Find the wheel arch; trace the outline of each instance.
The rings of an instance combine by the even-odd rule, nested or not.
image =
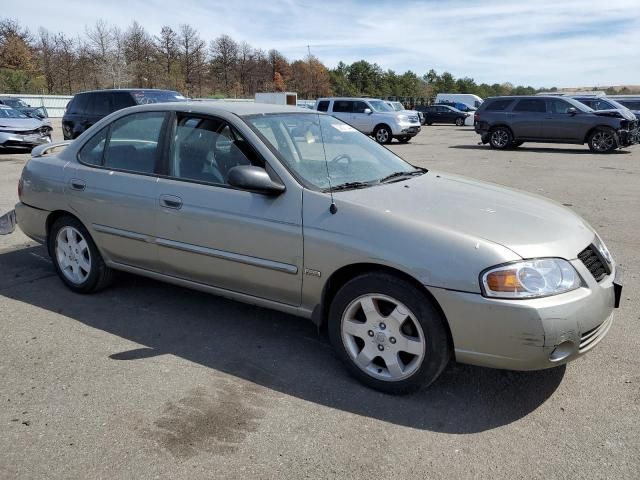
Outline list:
[[[594,126],[588,130],[583,140],[583,144],[588,142],[589,138],[596,130],[605,128],[613,131],[617,134],[616,129],[613,127],[609,125],[604,124],[600,124],[595,126]]]
[[[386,123],[385,122],[381,122],[377,124],[374,126],[373,131],[374,134],[376,130],[381,127],[386,127],[391,133],[391,135],[393,135],[393,131],[391,127]]]
[[[489,132],[491,132],[500,127],[505,128],[510,131],[511,135],[514,140],[518,137],[516,137],[513,130],[508,124],[504,123],[498,123],[493,125],[489,128]]]
[[[312,320],[320,329],[326,327],[328,316],[329,308],[333,299],[341,287],[354,278],[363,274],[370,273],[386,273],[395,276],[412,284],[426,295],[441,315],[446,329],[449,345],[453,352],[453,341],[451,332],[447,318],[445,313],[436,299],[427,288],[413,276],[403,271],[396,268],[381,264],[371,263],[357,263],[344,266],[333,272],[326,282],[323,288],[320,303],[313,309]]]

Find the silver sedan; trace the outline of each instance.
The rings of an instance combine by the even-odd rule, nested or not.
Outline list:
[[[298,315],[327,328],[335,350],[354,376],[372,387],[389,392],[406,392],[431,384],[452,358],[463,363],[517,370],[542,369],[566,363],[588,352],[607,335],[621,292],[615,263],[596,231],[572,211],[549,200],[470,179],[414,167],[343,122],[322,113],[262,104],[186,103],[132,107],[107,116],[58,153],[44,146],[35,149],[19,183],[20,202],[16,207],[18,226],[30,237],[47,245],[60,279],[78,293],[92,293],[108,285],[117,269]]]
[[[49,123],[45,122],[38,118],[32,118],[10,107],[4,105],[0,105],[0,147],[9,148],[33,148],[34,146],[51,143],[51,135],[52,129]]]

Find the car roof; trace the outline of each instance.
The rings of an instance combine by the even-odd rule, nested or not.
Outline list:
[[[125,92],[125,93],[138,91],[143,92],[147,91],[148,92],[174,92],[178,93],[177,91],[168,89],[139,88],[117,88],[113,89],[102,89],[83,91],[76,93],[76,95],[82,94],[93,93],[98,93],[121,92]]]
[[[240,116],[263,114],[291,113],[310,114],[314,114],[325,113],[301,107],[251,102],[200,101],[188,101],[181,102],[156,103],[131,107],[137,110],[157,110],[160,105],[162,110],[171,111],[187,111],[192,113],[213,114],[224,112],[234,114]]]
[[[370,100],[381,100],[380,98],[368,97],[323,97],[318,99],[318,101],[325,100],[365,100],[363,101]]]

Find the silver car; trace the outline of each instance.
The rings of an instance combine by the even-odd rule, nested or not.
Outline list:
[[[37,147],[23,170],[16,209],[18,226],[30,237],[47,245],[60,279],[78,293],[92,293],[108,285],[114,270],[121,270],[297,315],[327,328],[335,350],[353,375],[371,387],[390,392],[405,392],[431,384],[453,357],[459,362],[506,369],[524,370],[549,368],[580,357],[604,338],[612,324],[612,312],[621,297],[616,265],[595,230],[573,212],[549,200],[475,180],[414,167],[344,122],[322,113],[266,104],[184,103],[132,107],[107,116],[58,153],[51,153],[51,147]]]
[[[32,118],[10,107],[4,105],[0,105],[0,147],[8,148],[11,147],[19,147],[32,148],[35,146],[51,142],[51,135],[52,129],[49,123],[45,122],[38,118]]]

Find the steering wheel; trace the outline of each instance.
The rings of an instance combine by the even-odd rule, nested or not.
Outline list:
[[[347,165],[345,166],[350,167],[352,162],[352,158],[347,154],[339,154],[330,161],[329,163],[333,164],[337,164],[339,162],[346,159]]]

